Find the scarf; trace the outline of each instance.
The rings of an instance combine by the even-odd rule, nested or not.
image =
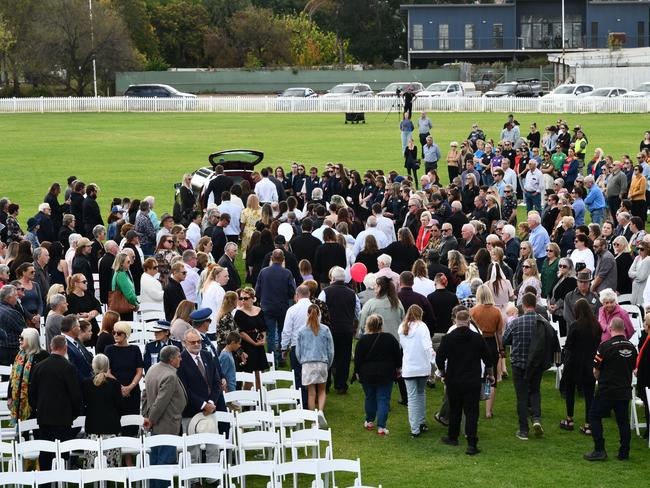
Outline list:
[[[16,426],[17,420],[25,420],[29,418],[31,414],[31,409],[28,402],[28,391],[30,375],[33,363],[34,354],[27,355],[24,350],[20,350],[15,359],[14,365],[10,379],[12,392],[10,408],[11,414],[11,424]]]

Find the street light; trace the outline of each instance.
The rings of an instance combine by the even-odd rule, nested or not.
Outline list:
[[[90,22],[91,42],[92,57],[93,73],[93,78],[94,96],[97,97],[97,83],[96,60],[95,55],[94,34],[93,17],[92,4],[92,0],[89,0],[89,18]]]

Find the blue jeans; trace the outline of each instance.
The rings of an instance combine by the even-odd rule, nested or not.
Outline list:
[[[382,428],[386,427],[392,390],[393,386],[393,381],[383,384],[362,384],[365,395],[365,413],[367,422],[374,422],[376,417],[378,427]]]
[[[408,141],[412,136],[412,131],[401,131],[402,152],[403,155],[408,143]]]
[[[175,446],[157,446],[151,448],[150,457],[150,465],[175,465],[177,462],[177,454]],[[168,481],[160,480],[150,480],[150,488],[165,488],[169,485]]]
[[[542,210],[541,205],[541,194],[533,194],[532,192],[528,192],[524,191],[524,195],[527,211],[528,212],[534,209],[541,214]]]
[[[267,336],[267,352],[274,352],[275,354],[276,364],[279,360],[280,350],[279,341],[280,343],[281,332],[284,321],[284,315],[280,316],[265,313],[264,316],[265,323],[267,330],[266,332]]]
[[[291,347],[290,352],[290,361],[291,365],[294,375],[295,384],[297,388],[301,390],[302,402],[303,408],[307,408],[308,403],[307,388],[302,386],[302,368],[301,364],[297,359],[295,351],[295,347]]]
[[[590,211],[591,219],[592,223],[595,223],[602,224],[602,223],[604,219],[604,210],[605,209],[601,208],[600,209],[596,209],[592,211]]]
[[[408,414],[411,431],[412,434],[419,434],[421,425],[426,424],[426,396],[425,392],[426,382],[428,377],[414,377],[412,378],[405,378],[408,400]]]

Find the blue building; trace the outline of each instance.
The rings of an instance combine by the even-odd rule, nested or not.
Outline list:
[[[401,5],[401,11],[407,15],[409,64],[413,67],[425,66],[431,62],[458,60],[485,60],[489,61],[545,55],[550,52],[562,51],[562,0],[444,0],[435,4]],[[610,44],[613,32],[623,34],[615,36],[616,42],[623,40],[623,47],[647,47],[650,27],[650,0],[564,0],[564,50],[571,51],[586,49],[607,48]]]

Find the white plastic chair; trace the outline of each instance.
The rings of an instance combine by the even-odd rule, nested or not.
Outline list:
[[[358,487],[362,486],[361,477],[361,470],[360,461],[358,458],[355,460],[340,459],[326,460],[321,460],[317,461],[319,473],[328,475],[332,473],[332,486],[336,488],[335,475],[336,472],[344,472],[353,473],[356,475],[353,486]],[[326,486],[329,486],[329,476],[326,476]]]
[[[30,471],[26,472],[0,472],[0,486],[16,486],[16,485],[33,487],[34,483],[34,471]]]
[[[179,483],[182,487],[184,482],[185,488],[191,488],[192,480],[204,478],[217,480],[220,487],[224,486],[223,483],[225,474],[225,470],[222,466],[211,464],[194,464],[181,469],[179,473]]]
[[[264,372],[260,375],[263,386],[270,385],[277,388],[278,381],[289,382],[291,388],[296,389],[295,378],[293,371],[275,370]]]
[[[143,437],[143,450],[144,458],[143,467],[150,467],[150,452],[153,447],[167,446],[176,448],[177,454],[181,454],[184,450],[184,440],[182,436],[160,434],[162,435],[155,435]],[[181,463],[181,456],[178,456],[175,465],[180,467]]]
[[[63,455],[66,454],[71,454],[75,453],[76,455],[83,454],[84,451],[95,452],[93,467],[99,468],[101,464],[99,461],[101,453],[100,443],[98,440],[86,439],[73,439],[67,441],[59,442],[58,451],[58,462],[61,467],[65,466]]]
[[[27,434],[29,440],[34,440],[34,432],[39,429],[37,419],[29,419],[27,420],[18,420],[18,442],[22,442],[24,434]]]
[[[72,426],[72,429],[80,429],[80,434],[81,432],[82,436],[85,434],[85,421],[86,417],[84,416],[79,416],[73,420]]]
[[[179,471],[179,467],[175,465],[156,465],[154,466],[148,466],[144,468],[136,468],[128,470],[128,483],[129,487],[133,487],[134,483],[150,480],[161,480],[169,483],[168,486],[173,487],[174,483],[172,482]]]
[[[34,486],[37,487],[41,485],[55,483],[59,484],[59,486],[63,483],[69,483],[77,485],[81,484],[81,476],[82,470],[68,470],[58,469],[60,470],[38,471],[34,471]]]
[[[637,378],[633,374],[632,385],[632,398],[630,404],[630,427],[635,431],[637,436],[640,436],[640,429],[646,427],[646,422],[640,422],[637,408],[641,408],[643,412],[644,405],[642,399],[637,396],[636,392]]]
[[[291,448],[290,434],[294,431],[307,428],[318,429],[318,410],[313,410],[295,409],[291,410],[281,411],[277,421],[279,428],[282,451],[282,458],[286,460],[285,450]],[[307,427],[309,422],[311,425]]]
[[[104,482],[107,481],[126,486],[128,469],[122,468],[104,468],[102,469],[86,469],[81,472],[82,477],[80,486],[92,483]]]
[[[135,467],[142,467],[142,449],[143,449],[141,437],[116,436],[118,437],[102,439],[100,441],[100,466],[102,470],[108,469],[107,462],[107,457],[104,453],[107,451],[114,449],[120,449],[121,453],[121,456],[128,455],[135,456]]]
[[[646,398],[649,402],[650,400],[650,387],[646,387],[645,390]],[[650,438],[649,436],[648,442],[648,446],[650,449]],[[650,425],[647,425],[646,428],[650,429]]]
[[[58,456],[58,447],[57,442],[42,440],[31,440],[15,444],[16,458],[16,466],[18,471],[22,471],[25,460],[36,460],[41,452],[46,452],[54,454],[53,469],[56,464],[56,460]]]
[[[622,294],[617,297],[617,300],[618,304],[622,305],[623,304],[631,304],[632,295],[630,294]]]
[[[253,410],[251,411],[239,412],[235,415],[237,432],[251,429],[258,430],[275,431],[275,417],[271,411],[263,411]]]
[[[298,450],[302,448],[311,448],[312,452],[312,459],[332,459],[333,454],[331,429],[326,430],[316,429],[304,429],[292,432],[291,436],[289,440],[293,461],[299,460]],[[324,454],[323,456],[322,444],[325,444],[324,449]]]
[[[323,485],[318,468],[318,463],[307,460],[302,460],[298,461],[286,462],[276,464],[275,468],[276,480],[276,484],[277,488],[282,488],[284,477],[291,475],[293,478],[293,488],[298,488],[298,475],[300,474],[313,476],[315,481],[310,485],[314,488],[322,488]]]
[[[235,391],[229,392],[224,393],[224,399],[227,405],[232,403],[240,407],[248,407],[259,410],[261,402],[260,397],[260,393],[256,390],[239,390]]]
[[[240,372],[236,372],[236,380],[237,382],[246,383],[250,384],[255,385],[255,389],[259,387],[259,385],[256,385],[256,378],[254,373]]]
[[[275,488],[275,463],[271,461],[251,461],[249,462],[243,462],[237,465],[231,466],[228,469],[228,484],[230,488],[236,488],[237,486],[234,481],[235,479],[239,479],[240,483],[238,486],[245,487],[245,478],[248,476],[258,476],[268,478],[267,488]]]
[[[256,431],[238,432],[238,443],[240,463],[246,462],[246,452],[253,450],[259,451],[260,450],[265,451],[269,450],[271,453],[270,457],[267,454],[267,459],[272,459],[275,463],[279,458],[279,435],[276,431],[271,432],[267,431]]]
[[[199,463],[204,465],[225,467],[225,452],[227,452],[227,441],[225,436],[221,434],[211,433],[198,433],[200,434],[185,435],[183,436],[184,444],[182,459],[182,466],[187,467],[192,466],[192,462],[190,449],[195,447],[203,451],[207,451],[210,446],[215,450],[220,451],[220,460],[216,463]],[[211,479],[216,477],[210,476]]]
[[[275,357],[274,353],[266,353],[266,358],[269,365],[270,371],[274,371],[276,370]]]
[[[271,390],[267,390],[263,387],[262,391],[264,406],[264,408],[272,411],[274,408],[281,411],[281,407],[285,406],[294,409],[302,409],[302,395],[301,391],[293,388],[278,388]]]
[[[5,472],[12,472],[16,471],[16,467],[15,463],[16,457],[15,453],[14,442],[12,441],[10,442],[0,442],[0,471]]]
[[[0,365],[0,376],[9,376],[11,375],[12,367],[13,366],[7,365]]]

